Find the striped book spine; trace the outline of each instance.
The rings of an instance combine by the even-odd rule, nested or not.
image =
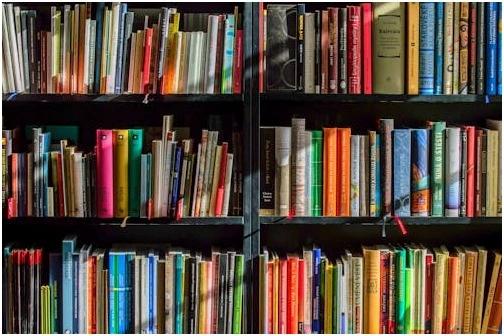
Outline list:
[[[323,147],[323,132],[318,130],[312,132],[312,146],[311,159],[312,171],[311,180],[312,178],[311,187],[311,207],[311,216],[322,216],[322,175],[323,165],[322,161]]]

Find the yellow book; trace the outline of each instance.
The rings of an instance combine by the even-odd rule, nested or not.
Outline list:
[[[277,256],[275,254],[274,258],[273,277],[273,334],[278,334],[279,332],[278,328],[279,300],[279,260]]]
[[[498,131],[487,129],[487,179],[486,184],[487,188],[486,193],[486,216],[497,216],[498,184],[498,140]]]
[[[407,78],[408,86],[407,93],[411,95],[418,95],[419,91],[419,2],[412,2],[407,4],[407,37]]]
[[[198,333],[205,333],[206,308],[206,302],[205,298],[208,293],[205,293],[206,285],[206,273],[207,271],[206,266],[206,262],[202,261],[199,264],[199,277],[200,275],[199,284],[199,317],[198,326],[199,330]]]
[[[128,142],[129,144],[128,130],[113,130],[114,171],[114,216],[118,218],[123,218],[128,216]]]
[[[363,247],[364,263],[364,333],[375,334],[380,333],[380,252],[378,249],[371,247]]]
[[[332,318],[333,296],[333,271],[334,267],[328,259],[325,266],[325,282],[324,287],[325,285],[324,320],[324,333],[328,334],[332,334],[332,322],[333,324]]]
[[[448,256],[442,248],[434,248],[435,265],[434,282],[433,304],[432,327],[432,332],[439,334],[442,332],[442,326],[443,320],[446,315],[446,301],[447,291],[447,266],[448,268],[447,260]]]
[[[487,250],[481,247],[477,246],[476,248],[478,252],[478,259],[476,276],[474,305],[473,322],[473,333],[477,334],[481,333],[481,329],[483,309],[484,294],[485,288],[486,279],[485,279],[487,267]]]
[[[483,317],[482,321],[481,332],[482,334],[486,334],[488,331],[488,327],[489,319],[493,301],[495,291],[497,283],[497,280],[501,266],[501,253],[497,251],[492,251],[490,255],[491,260],[493,260],[488,262],[492,267],[491,277],[489,283]]]
[[[179,30],[180,13],[173,13],[173,15],[170,15],[169,20],[170,20],[168,30],[168,48],[167,59],[165,66],[168,71],[167,75],[167,79],[165,83],[165,87],[166,93],[177,93],[177,89],[178,83],[174,80],[175,62],[176,55],[175,40],[175,35]]]
[[[472,333],[473,321],[474,304],[475,290],[475,285],[477,273],[478,253],[477,249],[471,248],[465,248],[466,260],[465,271],[464,294],[464,300],[463,304],[464,308],[462,324],[462,333]]]

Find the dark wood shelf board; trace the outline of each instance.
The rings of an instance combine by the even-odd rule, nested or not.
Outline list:
[[[349,103],[502,103],[502,96],[472,95],[380,95],[376,94],[370,95],[332,94],[309,94],[294,92],[272,92],[270,93],[264,93],[260,95],[261,101],[266,102],[284,101],[295,102],[301,102]]]
[[[383,218],[367,217],[294,217],[290,218],[273,216],[275,217],[260,217],[260,223],[263,225],[383,225]],[[502,217],[480,217],[476,218],[462,217],[400,217],[406,225],[492,225],[502,225]],[[386,218],[385,223],[387,225],[394,224],[390,218]]]
[[[244,101],[242,94],[173,94],[167,95],[151,94],[147,95],[141,94],[105,94],[101,95],[89,94],[3,94],[3,103],[15,103],[19,102],[28,103],[138,103],[204,103],[236,103]]]

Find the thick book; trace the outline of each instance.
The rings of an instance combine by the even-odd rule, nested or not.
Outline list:
[[[485,80],[486,78],[485,89],[487,95],[497,95],[497,58],[501,56],[497,56],[497,23],[499,6],[497,2],[491,2],[485,4],[487,17],[486,15],[486,56],[485,61],[486,67]]]
[[[312,13],[304,13],[304,46],[303,57],[304,55],[303,64],[303,72],[304,84],[303,82],[304,93],[315,93],[315,50],[315,15]]]
[[[305,154],[306,148],[305,141],[305,119],[301,118],[293,118],[291,130],[292,134],[291,139],[291,173],[290,171],[291,179],[291,203],[290,208],[293,215],[301,216],[305,215],[305,205],[304,198],[306,186],[304,182],[305,176]]]
[[[461,141],[461,135],[460,128],[456,127],[447,127],[445,133],[446,148],[445,177],[446,177],[445,184],[445,217],[458,217],[460,209],[460,185]]]
[[[110,218],[114,217],[114,201],[113,178],[113,149],[112,130],[100,129],[96,131],[97,157],[97,216],[101,218]]]
[[[329,92],[328,88],[329,82],[329,19],[327,10],[322,10],[321,13],[320,46],[320,93],[325,94]]]
[[[409,129],[395,129],[393,133],[393,211],[394,215],[399,216],[410,216],[411,212],[410,205],[410,196],[411,150],[411,133]]]
[[[337,202],[338,185],[337,182],[338,167],[337,146],[337,128],[324,128],[323,133],[323,178],[321,179],[323,182],[323,210],[322,212],[324,216],[334,216],[338,215]]]
[[[363,248],[364,268],[364,290],[363,288],[364,306],[369,308],[364,309],[364,324],[363,333],[380,333],[380,268],[381,270],[380,261],[380,250],[373,248]]]
[[[350,216],[359,216],[360,189],[359,178],[359,169],[360,159],[359,161],[360,153],[360,135],[351,135],[351,172],[350,176],[351,180],[350,193]]]
[[[377,94],[404,94],[405,54],[405,3],[373,3],[373,92]]]
[[[140,191],[142,182],[141,177],[141,160],[143,144],[143,129],[130,129],[129,132],[128,157],[128,179],[129,183],[128,198],[128,215],[134,217],[140,217]]]
[[[419,94],[428,95],[434,94],[435,61],[435,27],[436,12],[435,3],[424,3],[420,3],[419,16],[419,90]]]
[[[113,130],[114,168],[114,179],[113,183],[114,187],[114,217],[121,218],[128,216],[128,197],[129,193],[128,178],[128,156],[129,152],[128,148],[129,140],[129,134],[128,130]]]
[[[312,140],[311,163],[312,166],[311,171],[311,216],[321,216],[323,208],[323,149],[324,145],[323,132],[318,130],[314,130],[316,131],[312,131]]]
[[[445,172],[444,168],[445,164],[445,136],[446,122],[433,122],[431,129],[431,141],[432,145],[430,163],[431,161],[431,216],[444,216],[444,201],[445,193],[444,189],[445,179]]]
[[[73,255],[76,248],[76,236],[68,236],[63,240],[62,247],[62,260],[63,264],[62,269],[62,301],[65,308],[62,312],[62,331],[65,333],[72,333],[77,332],[76,326],[74,325],[73,294],[74,289],[73,260]]]
[[[417,2],[412,2],[407,4],[407,74],[407,94],[413,95],[417,95],[419,91],[419,50],[420,28],[420,4]]]
[[[425,129],[413,129],[411,132],[411,209],[411,216],[429,216],[430,212],[430,167],[429,163],[430,135],[429,130]]]

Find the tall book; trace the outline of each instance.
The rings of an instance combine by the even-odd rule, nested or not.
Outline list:
[[[363,332],[368,334],[373,333],[380,333],[380,254],[380,250],[373,248],[363,248],[364,270],[364,307],[368,307],[364,311],[364,325]]]
[[[419,16],[420,12],[420,6],[418,2],[412,2],[407,4],[407,70],[407,93],[411,95],[417,95],[419,91],[419,60],[420,18]]]
[[[97,216],[101,218],[110,218],[114,217],[114,196],[113,183],[114,179],[113,164],[113,137],[112,130],[100,129],[96,131],[97,157],[97,193],[96,191],[97,199]]]
[[[350,216],[359,216],[360,190],[359,178],[360,148],[360,135],[352,135],[351,138],[351,170],[350,177],[351,181],[350,192]]]
[[[497,95],[497,58],[501,56],[497,54],[497,30],[498,8],[498,2],[490,2],[485,4],[487,17],[486,18],[486,59],[485,57],[486,71],[485,75],[486,81],[485,86],[487,95]]]
[[[381,146],[380,151],[382,160],[381,161],[381,165],[380,172],[382,203],[383,204],[382,209],[384,215],[390,215],[392,212],[392,145],[392,132],[394,128],[394,119],[379,119],[379,127]]]
[[[324,128],[323,145],[323,164],[324,162],[323,171],[323,215],[326,216],[336,216],[338,212],[337,207],[337,190],[338,186],[337,181],[338,164],[337,149],[337,128]]]
[[[291,131],[292,135],[291,139],[292,143],[291,154],[291,205],[292,215],[302,216],[305,215],[305,167],[306,163],[305,156],[306,149],[305,138],[305,119],[299,118],[293,118]]]
[[[128,182],[128,152],[129,134],[128,130],[113,130],[114,161],[114,216],[118,218],[123,218],[128,216],[128,197],[129,193]]]
[[[460,52],[460,35],[459,31],[460,13],[460,3],[454,1],[453,6],[453,75],[452,94],[458,94],[459,90],[459,72],[460,58],[459,60]]]
[[[363,69],[363,94],[373,94],[373,81],[372,46],[372,22],[373,18],[372,5],[371,3],[361,3],[362,19],[362,37],[363,35],[362,46],[363,53],[362,57]]]
[[[73,268],[73,257],[76,246],[76,236],[69,236],[64,238],[62,245],[62,260],[63,264],[62,269],[62,298],[63,306],[66,307],[62,312],[62,325],[61,330],[65,333],[72,333],[77,332],[77,326],[74,326],[74,322],[73,298],[74,285]]]
[[[348,48],[347,52],[348,74],[348,94],[361,94],[362,90],[362,21],[361,6],[348,6],[347,9],[347,30],[347,42]]]
[[[411,156],[410,152],[411,144],[411,133],[409,129],[395,129],[393,133],[393,193],[394,215],[399,216],[410,216],[410,190]]]
[[[404,84],[405,44],[405,3],[373,3],[373,92],[377,94],[404,94]]]
[[[311,166],[311,189],[310,193],[311,197],[311,216],[322,216],[323,196],[323,154],[324,150],[323,149],[324,144],[323,135],[323,131],[316,130],[312,131],[312,135]]]
[[[459,28],[459,68],[458,91],[459,94],[468,94],[469,68],[469,8],[470,4],[467,2],[460,3]]]
[[[433,122],[431,129],[431,144],[432,142],[431,154],[431,216],[443,216],[444,212],[444,196],[445,198],[444,186],[445,180],[444,176],[445,172],[444,168],[445,164],[445,136],[446,122]]]
[[[339,192],[337,195],[336,203],[338,216],[350,216],[350,198],[351,188],[350,183],[351,167],[350,163],[351,143],[351,128],[337,128],[337,177],[336,181]]]
[[[129,132],[128,157],[128,185],[129,189],[128,198],[128,215],[134,217],[140,217],[140,190],[142,181],[141,180],[141,160],[143,144],[143,129],[130,129]]]
[[[260,160],[261,184],[260,211],[260,215],[265,216],[271,216],[275,215],[275,169],[276,165],[275,158],[275,127],[262,127],[260,130],[260,136],[261,156]]]
[[[430,95],[434,94],[435,55],[435,21],[436,15],[435,3],[421,2],[419,10],[419,24],[420,28],[419,39],[419,94]]]
[[[275,163],[276,161],[275,170],[275,214],[279,216],[288,216],[290,213],[290,167],[291,145],[291,127],[275,127]]]
[[[347,76],[348,72],[347,70],[348,66],[347,53],[347,37],[348,31],[347,24],[348,8],[340,8],[338,12],[339,12],[338,21],[339,29],[338,27],[339,35],[339,43],[338,58],[339,69],[338,74],[339,76],[338,93],[346,94],[348,91],[348,83]]]
[[[435,33],[434,56],[434,94],[442,94],[443,90],[444,56],[444,3],[438,1],[435,5]]]

